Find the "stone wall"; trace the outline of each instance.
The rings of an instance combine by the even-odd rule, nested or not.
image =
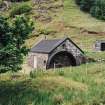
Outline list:
[[[81,65],[79,64],[86,62],[85,59],[85,57],[83,53],[72,43],[68,40],[66,40],[66,41],[56,48],[50,55],[53,55],[51,54],[57,51],[60,51],[65,50],[69,52],[73,55],[76,60],[77,65]]]
[[[96,42],[94,48],[95,51],[101,51],[101,43],[97,41]]]
[[[31,53],[30,51],[28,61],[30,66],[34,68],[34,61],[35,63],[34,59],[34,55],[37,59],[36,63],[37,61],[37,67],[34,69],[38,69],[36,68],[41,69],[46,69],[46,65],[48,58],[48,54],[36,53]]]
[[[31,53],[31,51],[28,55],[28,61],[29,67],[30,65],[33,69],[34,67],[34,53]]]

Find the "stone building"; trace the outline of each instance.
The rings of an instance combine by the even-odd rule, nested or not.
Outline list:
[[[83,63],[85,63],[85,59],[84,52],[69,38],[64,38],[62,39],[47,40],[43,40],[41,41],[36,45],[32,47],[29,54],[29,58],[28,62],[30,66],[36,69],[43,69],[58,68],[71,66],[75,66],[79,65]]]
[[[95,51],[105,51],[105,40],[97,40],[94,47],[95,49]]]

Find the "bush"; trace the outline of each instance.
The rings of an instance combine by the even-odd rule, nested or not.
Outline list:
[[[0,8],[1,6],[3,1],[1,0],[0,1]]]
[[[90,12],[92,16],[102,20],[105,20],[105,0],[96,0],[93,7],[91,8]]]
[[[65,74],[63,70],[61,70],[58,72],[59,76],[64,76],[64,74]]]
[[[76,4],[80,5],[80,9],[86,12],[89,12],[92,16],[98,18],[96,19],[105,20],[105,0],[75,0]]]
[[[92,16],[98,18],[99,20],[101,13],[100,8],[94,6],[94,7],[91,8],[90,12]]]
[[[16,15],[19,15],[27,13],[31,11],[32,9],[32,7],[31,6],[26,4],[21,4],[23,5],[20,5],[16,7],[15,6],[11,12],[10,16],[13,17]]]
[[[80,5],[80,2],[83,0],[75,0],[76,4]]]
[[[37,71],[33,70],[30,72],[30,78],[36,78],[37,76]]]
[[[93,5],[95,0],[81,0],[80,3],[80,9],[86,12],[90,12],[90,10]]]

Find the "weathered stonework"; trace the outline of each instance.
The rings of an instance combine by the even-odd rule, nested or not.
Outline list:
[[[52,68],[59,67],[74,66],[79,65],[86,62],[85,59],[84,52],[73,42],[68,38],[61,40],[45,40],[41,42],[33,48],[31,52],[29,54],[29,65],[34,68],[37,69],[47,69]]]
[[[52,55],[52,53],[59,51],[64,50],[70,53],[74,56],[76,60],[76,64],[79,65],[83,63],[85,63],[85,58],[84,53],[83,55],[79,49],[77,49],[77,47],[75,45],[68,40],[67,40],[64,42],[59,46],[52,52],[51,53],[50,55]]]
[[[29,53],[29,59],[28,57],[29,60],[28,61],[30,66],[34,68],[42,69],[46,69],[46,65],[48,58],[48,54],[36,53]],[[35,60],[34,62],[34,57],[36,57],[36,64],[37,62],[36,67],[34,67],[35,63],[34,65]]]

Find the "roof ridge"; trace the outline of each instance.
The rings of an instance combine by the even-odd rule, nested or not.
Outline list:
[[[68,37],[60,39],[46,40],[42,40],[34,46],[31,48],[31,52],[45,53],[50,53],[55,49],[66,40],[68,40],[75,46],[83,53],[85,53],[80,49],[82,48],[80,48]]]
[[[56,43],[53,47],[51,51],[53,50],[57,47],[68,38],[62,38],[64,39],[60,39],[59,42]]]

